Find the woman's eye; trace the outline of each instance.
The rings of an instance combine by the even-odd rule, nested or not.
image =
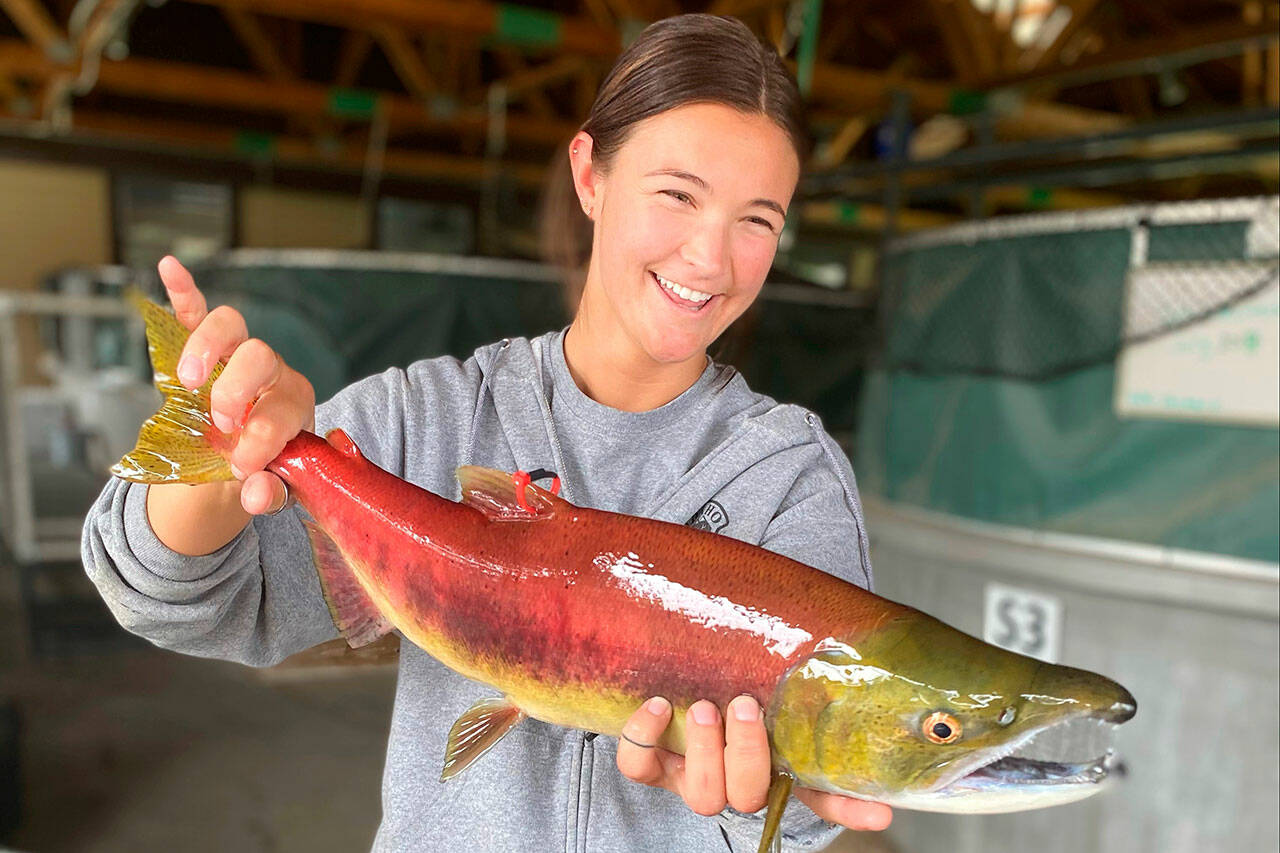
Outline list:
[[[759,217],[748,217],[748,221],[766,227],[770,232],[774,231],[774,228],[771,222]]]
[[[687,194],[683,192],[674,190],[664,190],[663,193],[685,204],[692,204],[693,202],[692,198]]]

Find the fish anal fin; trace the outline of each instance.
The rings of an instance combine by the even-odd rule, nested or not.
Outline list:
[[[774,770],[767,796],[767,808],[763,831],[758,853],[770,853],[781,848],[780,824],[793,786],[794,778],[789,772]]]
[[[314,522],[304,519],[303,523],[308,533],[322,590],[335,625],[353,649],[371,643],[392,630],[393,625],[379,610],[360,584],[353,570],[337,545],[327,533]]]
[[[498,470],[476,466],[461,466],[456,471],[462,491],[462,501],[467,505],[482,512],[491,520],[508,521],[539,521],[554,517],[557,509],[568,502],[548,491],[532,484],[525,486],[525,500],[528,510],[521,506],[516,495],[516,487],[512,475]]]
[[[527,716],[507,699],[503,697],[479,700],[458,718],[451,728],[448,737],[444,764],[440,778],[442,782],[455,776],[495,745],[513,728]]]

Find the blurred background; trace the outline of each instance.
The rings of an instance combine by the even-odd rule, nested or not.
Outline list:
[[[1133,690],[1141,710],[1118,734],[1128,776],[1109,794],[1050,811],[984,818],[899,813],[884,836],[840,838],[832,850],[970,853],[981,851],[1275,851],[1279,845],[1280,381],[1280,201],[1280,2],[1256,0],[717,0],[707,5],[661,0],[147,0],[0,0],[0,846],[23,851],[365,851],[379,820],[379,784],[394,681],[394,660],[356,661],[324,648],[263,672],[160,652],[119,630],[82,573],[77,545],[84,512],[154,403],[140,330],[119,296],[129,283],[158,294],[154,263],[167,252],[192,265],[211,302],[229,302],[325,396],[384,367],[561,326],[569,317],[558,273],[538,261],[539,206],[548,166],[577,128],[613,59],[647,21],[688,10],[738,15],[796,68],[817,142],[762,298],[716,348],[762,392],[815,409],[852,458],[866,506],[879,592],[1012,649],[1109,674]]]

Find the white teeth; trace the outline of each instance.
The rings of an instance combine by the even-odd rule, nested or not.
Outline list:
[[[655,277],[663,287],[671,291],[682,298],[694,302],[704,302],[710,299],[714,294],[705,293],[687,288],[679,284],[664,278],[654,272]]]

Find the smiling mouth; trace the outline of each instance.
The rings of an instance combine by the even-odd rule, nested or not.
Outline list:
[[[660,289],[668,299],[678,306],[690,311],[700,311],[719,294],[712,294],[690,289],[659,275],[649,270],[649,274]]]

